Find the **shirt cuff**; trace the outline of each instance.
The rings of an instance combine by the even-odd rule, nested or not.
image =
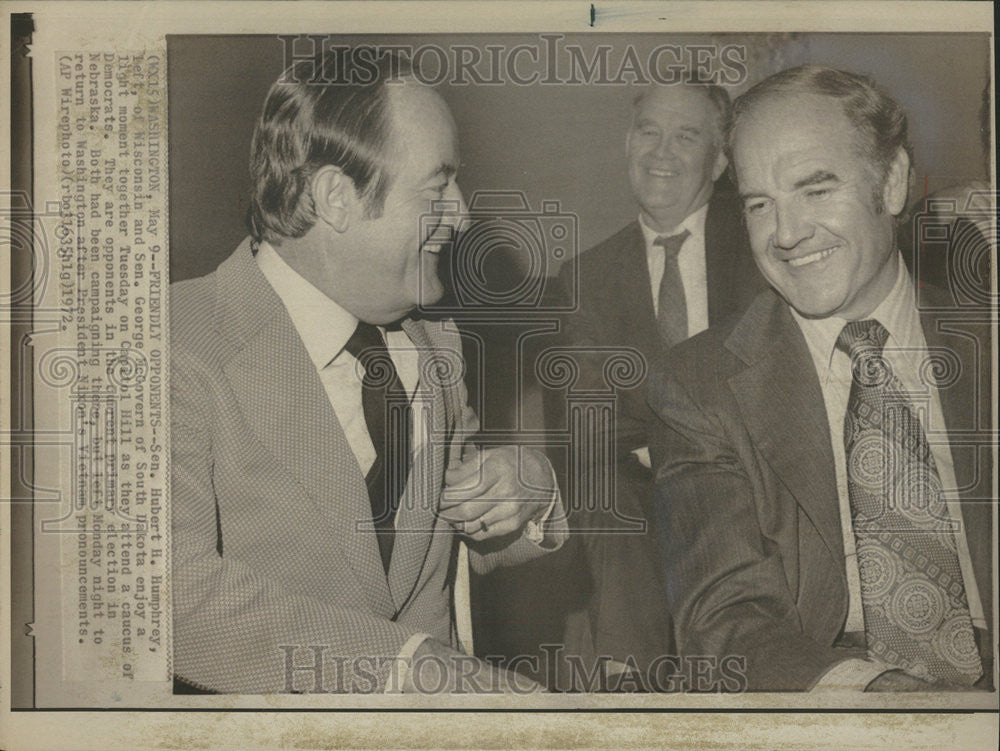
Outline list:
[[[856,658],[852,658],[840,662],[834,665],[821,677],[812,690],[850,690],[863,691],[876,677],[893,668],[881,663],[871,660]]]
[[[644,467],[648,469],[652,469],[650,451],[648,446],[644,446],[633,450],[630,453],[634,455],[639,463]]]
[[[559,500],[559,493],[557,481],[554,470],[550,464],[550,471],[553,490],[550,502],[544,513],[539,518],[527,521],[525,528],[525,535],[529,541],[537,545],[542,546],[545,539],[545,526],[551,516],[556,504]]]
[[[603,663],[605,675],[609,677],[634,671],[635,666],[613,660],[608,660]]]
[[[404,644],[397,655],[390,670],[390,674],[386,682],[384,693],[389,694],[403,693],[402,688],[405,684],[414,654],[424,641],[433,637],[426,633],[415,633]]]

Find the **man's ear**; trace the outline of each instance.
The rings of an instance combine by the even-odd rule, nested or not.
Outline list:
[[[338,232],[344,232],[349,227],[354,205],[359,202],[352,180],[338,168],[332,165],[326,165],[318,170],[313,176],[310,184],[315,212],[318,219],[324,222]]]
[[[714,182],[718,180],[728,165],[728,160],[724,152],[720,149],[715,160],[712,171],[712,181]]]
[[[892,161],[888,170],[882,190],[883,203],[889,214],[895,216],[899,214],[905,206],[909,186],[910,168],[910,160],[904,148],[900,147]]]

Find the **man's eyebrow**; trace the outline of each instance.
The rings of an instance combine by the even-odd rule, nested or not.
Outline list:
[[[831,172],[823,170],[818,170],[813,173],[795,182],[793,186],[795,190],[814,185],[831,181],[840,182],[840,178],[835,174]]]
[[[424,182],[429,182],[439,177],[452,178],[457,172],[457,166],[450,163],[441,163],[437,168],[430,172]]]

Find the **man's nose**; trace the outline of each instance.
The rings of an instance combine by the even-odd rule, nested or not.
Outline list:
[[[664,134],[659,138],[654,151],[655,155],[659,158],[670,158],[674,156],[673,139],[669,134]]]
[[[460,234],[467,229],[470,223],[468,208],[461,190],[457,184],[453,184],[446,193],[444,199],[447,201],[448,209],[442,216],[442,223],[450,226],[455,234]]]
[[[775,218],[774,241],[775,246],[782,249],[791,249],[797,246],[802,241],[811,237],[814,232],[813,224],[803,212],[793,207],[775,207]]]
[[[432,202],[432,213],[421,218],[421,222],[426,238],[425,242],[440,249],[454,246],[458,241],[460,236],[467,228],[470,223],[467,206],[461,191],[457,186],[453,185],[447,189],[442,197]]]

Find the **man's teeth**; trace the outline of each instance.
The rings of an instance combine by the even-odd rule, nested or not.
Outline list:
[[[834,248],[830,248],[797,258],[789,259],[788,263],[794,267],[799,267],[822,260],[830,256],[836,249],[835,246]]]
[[[676,171],[672,171],[656,169],[648,169],[649,174],[655,177],[674,177],[678,174]]]

